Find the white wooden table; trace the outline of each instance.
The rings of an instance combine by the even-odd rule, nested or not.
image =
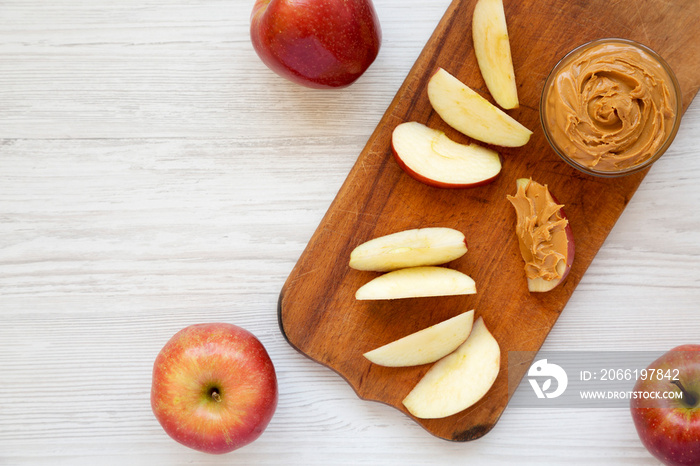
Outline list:
[[[639,441],[627,410],[558,409],[547,412],[509,407],[491,433],[472,443],[452,443],[435,438],[394,408],[360,400],[339,376],[291,349],[279,331],[276,310],[279,290],[364,145],[448,5],[448,0],[376,0],[385,38],[377,61],[356,84],[342,91],[309,90],[288,82],[271,73],[254,54],[247,32],[253,0],[53,0],[0,0],[0,423],[0,465],[349,464],[656,464]],[[546,350],[661,350],[700,340],[700,102],[696,101],[686,114],[675,144],[650,172],[618,222],[545,343]],[[268,348],[279,376],[280,404],[270,426],[256,442],[228,456],[210,456],[187,449],[168,438],[150,412],[149,397],[152,362],[170,335],[193,322],[230,321],[253,331]]]

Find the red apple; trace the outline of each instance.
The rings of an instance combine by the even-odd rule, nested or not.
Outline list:
[[[412,121],[399,124],[392,132],[392,151],[399,166],[407,173],[415,179],[431,186],[443,188],[464,188],[480,186],[490,183],[498,176],[502,167],[500,155],[494,150],[472,143],[467,145],[458,143],[452,140],[442,131],[430,128],[418,122]]]
[[[253,47],[264,63],[278,74],[294,82],[313,88],[335,88],[348,86],[360,77],[375,60],[381,44],[381,31],[378,18],[371,0],[256,0],[252,11],[250,31]]]
[[[210,323],[189,326],[175,334],[166,344],[157,356],[154,364],[151,397],[152,410],[167,434],[180,443],[193,449],[208,453],[220,454],[229,452],[248,444],[260,436],[270,421],[277,407],[278,393],[276,374],[269,356],[263,345],[253,334],[238,326],[225,323]]]
[[[631,400],[631,414],[640,439],[649,452],[666,465],[700,465],[700,344],[690,344],[676,347],[663,355],[651,364],[635,384],[634,393],[663,393],[674,392],[683,398],[646,397],[638,396]]]

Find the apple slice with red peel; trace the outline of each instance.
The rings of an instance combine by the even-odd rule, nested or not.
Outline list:
[[[522,236],[518,233],[518,238],[521,254],[526,263],[527,284],[529,292],[546,292],[553,289],[562,282],[568,275],[574,260],[575,248],[573,233],[562,206],[546,187],[529,179],[521,178],[516,183],[518,191],[515,196],[507,196],[516,209],[518,217],[516,231],[521,232],[525,225],[533,227]],[[531,187],[538,190],[539,194],[531,194],[529,199],[516,200],[517,196],[521,194],[528,197],[528,191]],[[537,242],[535,238],[547,238],[547,242]],[[522,211],[515,205],[521,201]],[[533,274],[527,273],[528,268],[532,270]],[[541,276],[530,277],[537,274]]]
[[[525,145],[529,140],[532,132],[520,123],[443,69],[439,68],[430,79],[428,85],[428,94],[431,105],[444,121],[453,128],[470,137],[486,143],[507,147],[517,147]]]
[[[383,300],[407,298],[441,296],[475,294],[476,289],[474,280],[467,275],[454,269],[432,266],[423,266],[395,270],[379,276],[362,286],[356,292],[356,300]]]
[[[471,310],[399,339],[363,354],[366,358],[375,364],[388,367],[404,367],[427,364],[438,360],[455,350],[467,339],[471,331],[473,323],[474,311]]]
[[[451,228],[439,227],[406,230],[372,239],[356,247],[350,254],[349,267],[358,270],[383,272],[410,267],[445,264],[462,256],[467,252],[467,244],[464,234]]]
[[[369,67],[377,57],[381,44],[381,25],[372,0],[255,0],[250,19],[250,37],[253,48],[260,58],[271,70],[293,82],[312,88],[340,88],[348,86],[357,80]]]
[[[394,156],[402,169],[415,179],[431,186],[445,188],[463,188],[484,185],[494,180],[501,171],[501,156],[495,151],[473,143],[468,145],[458,143],[450,139],[444,132],[430,128],[418,122],[406,122],[397,126],[392,133],[392,147]]]
[[[519,103],[505,14],[502,0],[479,0],[475,6],[472,21],[473,44],[478,64],[483,78],[494,100],[502,107],[506,109],[518,108]]]
[[[476,321],[467,340],[453,352],[436,362],[403,400],[403,404],[412,415],[418,418],[427,419],[443,418],[457,413],[473,405],[487,393],[497,378],[500,368],[500,348],[496,340],[488,330],[481,316]]]
[[[528,290],[531,292],[546,292],[552,290],[566,279],[571,269],[575,252],[575,248],[573,238],[573,234],[569,225],[565,229],[568,238],[567,257],[566,261],[560,261],[557,265],[557,271],[560,276],[560,278],[552,280],[546,280],[540,277],[532,279],[530,278],[527,279]]]

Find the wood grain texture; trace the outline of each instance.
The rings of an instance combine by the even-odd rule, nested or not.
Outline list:
[[[348,381],[361,398],[381,401],[407,413],[401,401],[429,367],[385,368],[370,364],[361,353],[472,308],[477,311],[502,346],[501,374],[488,394],[470,409],[444,419],[415,421],[438,437],[458,441],[478,439],[493,428],[509,400],[508,378],[519,381],[523,374],[506,374],[508,351],[537,351],[647,172],[612,180],[584,176],[561,162],[548,146],[539,126],[538,104],[544,80],[558,59],[577,45],[597,38],[619,36],[643,42],[665,57],[678,76],[686,109],[700,86],[700,6],[695,2],[652,2],[643,15],[635,1],[542,2],[526,1],[505,4],[514,64],[519,87],[520,107],[509,113],[535,133],[524,148],[498,148],[506,162],[497,181],[487,186],[465,190],[436,189],[420,184],[403,173],[391,156],[390,143],[392,128],[403,121],[417,121],[445,131],[453,140],[466,141],[433,112],[424,89],[435,68],[442,67],[488,97],[470,45],[472,1],[455,1],[451,4],[358,159],[282,290],[279,306],[281,328],[292,345],[311,358],[334,369]],[[452,227],[465,232],[471,250],[463,257],[448,265],[472,276],[477,284],[477,296],[414,299],[389,302],[361,302],[354,299],[354,291],[375,275],[349,270],[347,263],[351,249],[370,238],[406,229],[430,226]],[[515,190],[515,179],[528,176],[546,185],[565,206],[576,242],[576,259],[566,283],[549,293],[531,294],[527,291],[513,226],[514,213],[505,198]]]
[[[249,0],[53,0],[2,0],[0,8],[0,254],[0,466],[249,465],[384,465],[659,465],[641,445],[626,409],[596,410],[576,407],[554,410],[520,409],[510,404],[489,434],[472,443],[447,442],[434,436],[395,408],[362,400],[339,375],[293,350],[279,330],[275,306],[282,286],[364,146],[448,6],[449,0],[375,0],[385,39],[377,61],[356,84],[339,92],[304,89],[277,77],[259,61],[248,41]],[[686,113],[678,137],[668,153],[649,172],[594,259],[544,343],[546,350],[661,350],[698,340],[700,289],[700,157],[700,99],[695,99]],[[151,413],[148,400],[153,359],[170,336],[186,325],[220,320],[240,324],[257,334],[270,351],[280,382],[280,405],[269,427],[256,442],[232,454],[216,457],[187,449],[168,438]]]

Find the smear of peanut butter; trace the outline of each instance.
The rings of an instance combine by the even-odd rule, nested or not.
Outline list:
[[[557,72],[546,98],[546,123],[550,130],[550,136],[563,152],[582,165],[602,171],[614,171],[638,165],[653,156],[666,140],[673,127],[677,96],[671,90],[671,78],[659,62],[643,50],[627,43],[607,42],[583,50],[576,54]]]
[[[566,264],[568,249],[568,238],[565,230],[568,222],[561,212],[562,205],[556,203],[552,197],[546,185],[542,185],[531,180],[524,183],[519,182],[516,194],[507,198],[515,208],[517,216],[516,231],[522,256],[525,261],[525,271],[527,278],[534,279],[540,277],[546,280],[552,280],[560,278],[565,267],[557,265],[561,262]]]

